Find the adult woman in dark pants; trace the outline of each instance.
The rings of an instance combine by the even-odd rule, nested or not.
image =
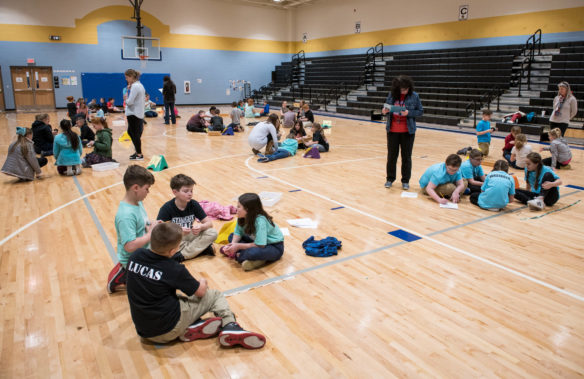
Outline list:
[[[391,106],[399,106],[406,109],[400,112],[392,112],[384,106],[382,113],[387,115],[387,121],[386,126],[388,155],[386,169],[386,180],[385,187],[390,189],[396,178],[396,167],[398,155],[401,147],[401,177],[402,187],[405,191],[409,189],[409,181],[411,177],[412,162],[411,158],[415,136],[416,126],[415,118],[423,114],[423,108],[418,95],[414,90],[414,85],[412,80],[409,76],[401,75],[393,79],[391,89],[385,103]]]
[[[169,123],[169,115],[173,125],[177,124],[176,123],[176,116],[174,111],[175,105],[175,101],[176,87],[174,83],[168,75],[163,78],[163,95],[165,111],[164,122],[167,126]]]
[[[144,158],[141,149],[141,136],[143,131],[145,102],[145,90],[143,86],[139,81],[140,73],[132,69],[125,70],[125,77],[128,83],[128,90],[125,96],[126,107],[125,112],[128,124],[128,133],[136,150],[135,154],[130,156],[130,160],[143,160]]]
[[[553,109],[550,118],[550,130],[556,128],[560,128],[563,137],[568,127],[569,121],[577,115],[577,101],[572,93],[568,82],[563,81],[558,84],[558,93],[553,102]],[[546,131],[540,140],[547,141],[549,140],[547,133]]]

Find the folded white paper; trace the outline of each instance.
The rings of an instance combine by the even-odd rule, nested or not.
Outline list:
[[[284,227],[280,228],[281,231],[284,236],[290,236],[290,233],[288,228],[285,228]]]
[[[440,208],[453,209],[458,209],[458,204],[456,203],[448,202],[445,204],[440,204]]]
[[[318,222],[313,220],[309,218],[304,218],[300,219],[296,219],[288,220],[286,221],[292,226],[300,228],[310,228],[314,229],[318,227]]]
[[[402,191],[401,193],[401,197],[404,198],[416,198],[418,197],[418,193],[414,192],[410,192]]]

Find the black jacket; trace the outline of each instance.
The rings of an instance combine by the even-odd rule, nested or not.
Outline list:
[[[175,84],[171,81],[168,81],[164,83],[163,88],[163,99],[165,103],[174,103],[175,101],[176,88]]]
[[[31,127],[33,134],[34,151],[39,154],[43,151],[53,151],[53,142],[54,138],[51,126],[46,124],[41,121],[34,121]]]

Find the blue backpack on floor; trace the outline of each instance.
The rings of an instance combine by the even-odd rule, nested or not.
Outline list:
[[[305,253],[310,256],[317,257],[327,257],[338,254],[337,250],[342,248],[342,242],[333,237],[327,237],[321,240],[315,240],[313,235],[306,240],[302,243],[302,247],[305,249]]]
[[[222,135],[232,135],[230,136],[234,135],[234,133],[232,126],[228,127],[223,131]]]

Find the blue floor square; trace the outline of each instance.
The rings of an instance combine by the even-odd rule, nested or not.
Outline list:
[[[400,229],[387,233],[393,236],[401,239],[407,242],[412,242],[421,239],[421,237],[415,235],[403,230]]]

